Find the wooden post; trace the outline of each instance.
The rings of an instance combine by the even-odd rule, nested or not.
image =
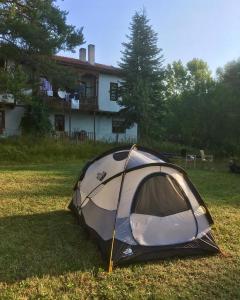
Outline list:
[[[94,110],[94,145],[96,142],[96,113]]]
[[[72,111],[71,106],[71,99],[70,101],[68,94],[67,96],[67,100],[69,103],[69,137],[71,140],[71,109]]]

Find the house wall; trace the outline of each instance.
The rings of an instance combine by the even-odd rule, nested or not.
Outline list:
[[[22,118],[24,114],[25,109],[22,107],[20,107],[16,106],[15,108],[11,109],[12,108],[7,108],[3,109],[5,112],[5,126],[4,135],[9,136],[15,135],[19,135],[21,134],[20,123]]]
[[[135,124],[129,129],[127,129],[125,133],[119,134],[112,133],[112,115],[105,115],[96,113],[95,125],[96,131],[96,139],[99,140],[113,142],[117,140],[120,141],[124,141],[128,140],[130,141],[137,140],[137,125]],[[98,102],[100,111],[114,112],[118,112],[121,108],[116,102],[110,100],[110,82],[121,84],[121,78],[115,75],[99,74],[98,93]],[[24,107],[16,107],[13,109],[5,109],[5,126],[6,128],[4,134],[7,135],[21,135],[20,124],[21,120],[24,113]],[[94,130],[94,117],[92,113],[85,113],[73,110],[71,116],[71,132],[84,130],[88,132],[93,134]],[[69,133],[69,115],[65,113],[65,131]],[[62,114],[57,112],[50,115],[50,120],[54,129],[54,114]]]
[[[117,101],[111,101],[110,98],[110,84],[111,82],[118,83],[119,87],[122,80],[121,79],[121,78],[116,76],[103,74],[99,74],[99,81],[98,96],[99,110],[104,111],[110,111],[117,112],[122,108],[115,102]]]
[[[96,115],[95,123],[96,131],[96,140],[112,142],[116,141],[117,137],[116,133],[112,133],[112,116],[100,115]],[[93,114],[87,114],[76,112],[72,112],[71,119],[71,132],[84,130],[89,133],[93,134],[94,130],[94,118]],[[132,141],[137,140],[137,125],[135,124],[131,128],[127,129],[126,132],[118,135],[118,141],[128,141],[126,140]],[[69,115],[65,113],[65,132],[69,133]],[[50,120],[54,128],[54,114],[50,114]]]

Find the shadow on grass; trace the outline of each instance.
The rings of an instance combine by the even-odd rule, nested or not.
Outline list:
[[[5,282],[13,282],[34,276],[41,277],[45,275],[60,275],[68,272],[81,271],[94,271],[103,266],[99,251],[91,241],[86,239],[86,236],[81,228],[75,221],[71,213],[63,210],[31,215],[7,217],[0,219],[0,281]]]

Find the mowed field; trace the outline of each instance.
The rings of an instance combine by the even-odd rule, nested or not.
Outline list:
[[[0,299],[154,299],[240,299],[240,175],[229,174],[227,169],[216,170],[189,170],[189,175],[203,197],[210,210],[215,222],[213,229],[216,242],[227,256],[219,255],[204,257],[178,258],[161,261],[135,264],[125,267],[116,268],[111,274],[107,273],[99,252],[93,242],[88,239],[67,208],[72,192],[72,188],[83,164],[81,161],[76,163],[64,163],[29,165],[4,166],[0,167]]]

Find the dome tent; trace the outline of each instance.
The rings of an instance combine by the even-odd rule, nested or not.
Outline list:
[[[69,207],[76,215],[82,224],[97,241],[103,256],[109,264],[109,268],[122,263],[164,258],[172,256],[186,256],[194,254],[215,253],[220,251],[213,238],[211,232],[212,218],[201,197],[187,176],[184,170],[174,164],[168,163],[163,155],[148,149],[135,145],[115,148],[94,159],[85,166],[75,186],[72,200]]]

